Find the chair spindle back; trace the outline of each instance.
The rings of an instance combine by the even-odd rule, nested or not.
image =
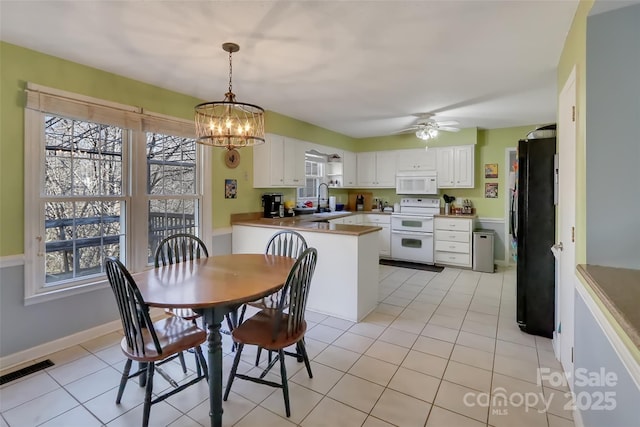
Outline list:
[[[307,248],[298,258],[291,270],[286,281],[282,291],[282,296],[278,305],[277,312],[279,320],[274,323],[273,339],[275,340],[282,328],[286,326],[286,333],[288,337],[299,331],[303,324],[308,295],[312,278],[314,273],[317,261],[317,250],[314,248]],[[287,324],[283,325],[281,321],[284,311],[287,307],[288,302],[288,311]]]
[[[119,259],[112,257],[107,257],[105,263],[105,267],[108,280],[114,293],[120,315],[124,332],[128,347],[135,353],[145,356],[145,338],[150,336],[159,355],[162,354],[162,349],[150,318],[148,305],[144,302],[143,298],[134,280],[126,268]],[[148,332],[144,333],[145,328]]]
[[[164,238],[159,244],[155,254],[155,267],[163,266],[188,261],[192,261],[201,257],[208,257],[209,255],[205,244],[201,239],[194,235],[186,233],[178,233]]]

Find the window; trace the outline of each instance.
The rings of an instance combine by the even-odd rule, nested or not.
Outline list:
[[[109,103],[29,84],[25,120],[25,254],[26,260],[25,297],[28,304],[106,285],[103,269],[104,257],[119,256],[132,272],[141,270],[153,263],[153,255],[158,242],[167,235],[179,232],[187,232],[203,236],[203,209],[210,204],[203,200],[202,181],[209,178],[201,171],[206,151],[195,145],[193,122],[140,112],[138,108]]]
[[[321,183],[325,182],[325,166],[326,160],[323,156],[319,156],[307,154],[305,162],[305,186],[298,188],[298,201],[303,202],[307,200],[316,201],[318,197],[318,188]]]

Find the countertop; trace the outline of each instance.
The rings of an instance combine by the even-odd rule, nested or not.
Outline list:
[[[367,213],[372,212],[361,211],[357,212],[345,212],[344,215],[338,215],[327,217],[312,214],[281,218],[240,218],[236,219],[232,218],[231,224],[258,227],[276,228],[281,229],[285,228],[300,231],[318,232],[336,234],[357,236],[382,230],[382,228],[377,226],[342,224],[332,224],[324,221],[331,219],[340,218],[354,214]]]
[[[637,348],[640,349],[640,311],[638,305],[640,298],[640,270],[581,264],[577,268],[577,272],[582,276],[593,291]]]
[[[443,213],[434,215],[435,217],[454,218],[472,219],[476,219],[478,215],[472,214],[444,214]]]

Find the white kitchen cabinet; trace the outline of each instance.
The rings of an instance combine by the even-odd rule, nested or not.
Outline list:
[[[474,183],[475,145],[466,145],[462,146],[436,147],[437,158],[438,188],[474,188]]]
[[[474,218],[468,218],[436,217],[434,221],[434,260],[436,264],[450,265],[454,266],[472,268],[472,237]]]
[[[432,149],[428,150],[422,149],[409,149],[405,150],[397,150],[397,171],[432,171],[436,170],[437,160],[437,150]]]
[[[396,151],[380,151],[378,152],[365,152],[357,153],[357,187],[363,187],[395,188],[396,158]]]
[[[356,169],[356,154],[348,151],[343,151],[343,179],[342,186],[347,188],[352,187],[356,187],[357,183],[356,176],[357,178]]]
[[[285,186],[301,187],[305,185],[305,156],[307,145],[305,141],[284,137],[283,152],[284,165],[283,169],[284,181]]]
[[[361,214],[361,220],[363,225],[370,225],[382,227],[382,230],[378,231],[379,253],[380,256],[391,256],[391,233],[390,226],[391,216],[382,214]]]
[[[299,187],[304,186],[305,180],[305,159],[306,143],[302,141],[273,134],[267,134],[265,138],[265,143],[253,147],[254,188],[282,187]]]

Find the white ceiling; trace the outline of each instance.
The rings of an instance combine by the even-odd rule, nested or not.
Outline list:
[[[354,137],[389,135],[416,122],[415,113],[432,112],[437,119],[458,121],[461,127],[496,128],[556,121],[556,67],[577,6],[578,0],[525,0],[301,1],[107,1],[1,0],[0,5],[0,37],[5,41],[210,101],[223,99],[228,85],[228,56],[220,46],[228,40],[240,44],[240,51],[233,55],[233,89],[239,101],[253,103],[270,110]]]

